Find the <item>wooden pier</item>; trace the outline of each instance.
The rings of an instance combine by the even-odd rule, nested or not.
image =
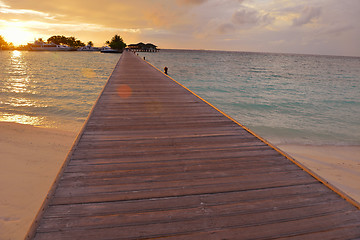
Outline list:
[[[131,52],[124,52],[114,71],[87,120],[29,231],[26,239],[46,240],[71,239],[149,239],[153,238],[176,239],[350,239],[360,238],[360,210],[346,196],[339,194],[284,155],[228,117]]]

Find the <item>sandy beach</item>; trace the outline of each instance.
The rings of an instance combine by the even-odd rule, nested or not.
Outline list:
[[[77,134],[78,133],[64,131],[53,129],[41,128],[12,123],[6,123],[2,122],[0,125],[0,150],[1,154],[0,169],[0,235],[2,240],[16,240],[23,239],[46,194],[47,193]],[[315,172],[359,202],[360,202],[360,163],[360,146],[311,146],[289,145],[278,145],[278,147]]]
[[[300,145],[277,145],[277,147],[288,154],[296,160],[330,183],[332,185],[344,192],[354,200],[360,203],[360,146],[334,146],[328,145],[322,146]]]
[[[55,129],[42,128],[12,123],[0,122],[0,153],[1,151],[0,171],[0,239],[5,240],[14,240],[23,239],[31,223],[47,193],[77,134],[78,133],[62,131]]]

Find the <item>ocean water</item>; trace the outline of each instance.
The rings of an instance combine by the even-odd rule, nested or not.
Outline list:
[[[274,143],[288,143],[324,145],[328,144],[345,145],[360,145],[360,58],[352,57],[326,56],[286,54],[234,52],[183,50],[163,50],[157,53],[139,53],[139,55],[161,70],[167,65],[169,75],[229,115],[261,136]]]
[[[176,50],[162,50],[156,53],[139,53],[139,55],[161,70],[168,66],[170,76],[258,134],[274,143],[290,143],[322,145],[326,144],[347,145],[360,145],[360,58],[346,57],[236,52]],[[104,54],[91,52],[18,52],[0,51],[0,121],[8,121],[47,127],[70,128],[76,129],[81,127],[97,97],[121,55]]]
[[[39,52],[17,51],[0,51],[0,121],[15,122],[25,124],[30,124],[36,126],[62,128],[69,130],[74,130],[81,127],[88,114],[109,76],[112,72],[120,56],[116,54],[102,54],[98,52]]]

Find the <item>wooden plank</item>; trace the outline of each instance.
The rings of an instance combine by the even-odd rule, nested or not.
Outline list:
[[[188,174],[193,173],[192,175],[204,173],[208,174],[212,173],[214,176],[218,173],[229,176],[232,171],[236,171],[236,175],[241,173],[249,175],[256,173],[264,173],[274,171],[279,171],[298,170],[298,167],[294,165],[289,165],[284,161],[270,161],[266,162],[260,161],[256,162],[256,158],[249,162],[241,161],[236,158],[227,162],[222,159],[221,160],[217,159],[214,161],[184,161],[179,163],[178,161],[167,163],[159,162],[153,163],[141,162],[136,165],[135,164],[111,163],[103,164],[99,163],[91,164],[88,162],[78,165],[72,165],[67,168],[67,173],[74,173],[72,174],[67,174],[64,177],[76,176],[75,173],[87,174],[91,174],[91,178],[96,178],[96,174],[101,174],[101,178],[105,177],[107,173],[111,173],[116,171],[116,174],[126,173],[127,176],[131,175],[132,176],[158,175],[162,173],[166,175],[186,172]],[[226,174],[221,172],[226,171]]]
[[[57,205],[64,204],[87,203],[107,202],[142,199],[149,198],[160,198],[177,197],[187,195],[212,194],[218,192],[244,191],[257,189],[283,187],[287,186],[306,185],[314,182],[314,179],[299,178],[301,179],[293,178],[287,181],[276,179],[270,182],[268,181],[258,181],[244,182],[240,184],[237,182],[226,182],[215,184],[214,183],[210,184],[194,185],[186,187],[179,186],[175,187],[171,186],[162,188],[157,188],[153,186],[151,188],[131,190],[129,191],[113,191],[97,193],[87,193],[83,191],[81,195],[79,193],[75,196],[71,196],[71,192],[65,190],[62,192],[57,192],[51,204]]]
[[[343,239],[360,237],[360,211],[270,146],[229,118],[133,54],[125,51],[92,111],[82,132],[53,188],[54,192],[46,202],[28,234],[28,239],[143,239],[154,238],[177,239],[269,239],[273,238],[308,239]]]
[[[156,182],[156,189],[154,186],[154,182],[150,180],[151,181],[124,182],[120,179],[113,178],[109,179],[112,184],[98,185],[88,184],[84,186],[80,186],[79,184],[66,185],[62,185],[58,187],[56,195],[60,197],[66,196],[71,197],[86,194],[106,193],[128,191],[148,191],[148,189],[154,190],[166,188],[183,189],[195,187],[202,187],[206,188],[213,185],[220,184],[236,184],[240,187],[242,186],[246,188],[252,185],[260,184],[268,185],[268,177],[272,177],[272,181],[270,184],[274,182],[283,182],[284,185],[288,183],[293,179],[301,181],[315,181],[296,169],[293,170],[285,169],[281,172],[273,172],[269,173],[265,176],[261,173],[249,175],[250,174],[223,176],[218,177],[210,176],[206,178],[198,178],[195,185],[194,182],[193,175],[186,174],[184,178],[180,180],[174,179],[169,176],[161,181]],[[164,172],[159,173],[156,172],[152,174],[160,175]]]
[[[38,232],[50,232],[60,228],[65,230],[76,228],[81,229],[110,228],[128,226],[141,226],[146,225],[150,222],[155,223],[162,223],[167,224],[176,222],[180,223],[184,221],[202,221],[207,213],[211,213],[213,218],[227,218],[227,225],[224,227],[229,227],[238,218],[248,218],[252,214],[256,215],[263,214],[265,219],[267,213],[271,217],[281,210],[281,215],[292,215],[299,219],[302,215],[310,217],[314,215],[345,212],[349,210],[349,206],[341,203],[341,199],[327,199],[325,202],[324,199],[302,199],[305,201],[299,201],[298,197],[290,198],[280,199],[276,202],[267,200],[263,201],[247,203],[233,203],[220,205],[210,206],[203,204],[189,208],[142,212],[138,213],[125,213],[101,215],[82,217],[74,217],[74,216],[59,218],[52,218],[44,219]],[[327,208],[329,204],[333,205],[333,208]],[[250,223],[242,223],[242,225],[246,225]]]
[[[118,152],[104,151],[82,152],[77,152],[73,154],[74,159],[100,158],[124,158],[135,157],[139,159],[149,159],[156,158],[160,159],[177,158],[199,158],[217,157],[219,158],[224,157],[261,156],[265,156],[274,155],[277,153],[272,149],[265,147],[258,146],[257,148],[249,149],[244,149],[247,151],[241,151],[237,148],[233,148],[208,149],[193,149],[191,152],[187,151],[179,152],[175,149],[171,149],[162,151],[155,149],[151,151],[141,151],[141,149],[138,151]]]
[[[291,214],[292,210],[286,210],[274,212],[253,213],[243,217],[238,216],[209,218],[205,217],[200,220],[191,219],[178,222],[170,221],[166,223],[157,223],[151,222],[146,225],[136,226],[128,226],[104,228],[84,229],[78,229],[71,231],[39,232],[35,239],[39,240],[44,239],[81,239],[84,235],[89,239],[135,239],[169,237],[174,236],[178,239],[251,239],[262,238],[266,239],[300,235],[351,226],[357,226],[353,223],[359,220],[354,213],[345,213],[329,210],[330,214],[321,208],[317,208],[309,209],[303,208],[296,212],[299,214]],[[327,224],[322,223],[327,221]]]
[[[287,199],[298,198],[302,201],[309,199],[319,199],[329,194],[330,190],[322,187],[318,182],[310,184],[261,189],[242,191],[238,191],[222,192],[210,194],[186,195],[178,197],[158,198],[111,202],[107,202],[84,204],[54,205],[50,206],[43,218],[58,218],[60,213],[65,217],[75,216],[73,217],[106,215],[126,213],[138,213],[145,212],[164,211],[178,209],[184,209],[198,207],[205,204],[207,206],[214,206],[235,203],[244,204],[248,205],[254,202],[263,202],[264,206],[266,201],[271,201],[279,206],[283,206],[277,199]],[[270,199],[268,195],[272,196]]]

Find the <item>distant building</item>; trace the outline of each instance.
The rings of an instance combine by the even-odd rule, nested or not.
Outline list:
[[[156,45],[149,43],[145,44],[141,42],[137,44],[131,44],[127,46],[127,48],[133,51],[150,52],[154,52],[159,51],[159,50]]]

